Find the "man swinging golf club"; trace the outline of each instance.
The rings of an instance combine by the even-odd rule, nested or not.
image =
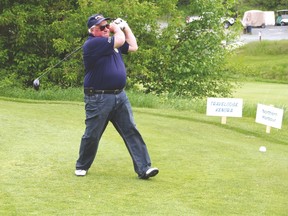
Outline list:
[[[158,174],[159,170],[151,167],[150,157],[145,143],[136,127],[130,103],[124,89],[126,82],[126,69],[121,55],[136,51],[138,47],[136,39],[132,31],[127,22],[119,18],[108,24],[107,20],[111,18],[106,18],[99,14],[89,17],[87,25],[88,27],[89,36],[83,46],[83,57],[85,69],[84,86],[84,96],[86,116],[85,122],[86,126],[85,132],[81,140],[79,153],[79,157],[76,163],[75,175],[82,176],[86,175],[96,156],[97,151],[100,139],[109,121],[113,124],[116,129],[123,139],[132,159],[135,171],[140,179],[147,179]]]

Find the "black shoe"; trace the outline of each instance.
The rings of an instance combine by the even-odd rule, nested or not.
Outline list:
[[[148,178],[156,176],[159,172],[159,169],[157,168],[150,168],[144,173],[145,174],[138,177],[141,179],[148,179]]]

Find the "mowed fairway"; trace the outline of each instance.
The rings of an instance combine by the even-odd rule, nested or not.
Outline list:
[[[202,114],[185,111],[162,110],[138,108],[133,108],[137,125],[147,144],[153,164],[160,169],[159,175],[149,180],[139,180],[133,170],[132,162],[123,142],[112,126],[109,125],[101,141],[97,157],[86,177],[74,177],[75,162],[78,156],[79,142],[84,130],[84,109],[82,103],[22,102],[0,100],[0,161],[1,165],[0,180],[0,215],[84,215],[224,215],[288,215],[288,149],[287,124],[280,130],[272,129],[270,134],[265,134],[265,126],[256,124],[254,118],[229,118],[226,125],[221,125],[218,117],[208,117]],[[263,153],[259,152],[259,146],[267,146],[267,152]]]

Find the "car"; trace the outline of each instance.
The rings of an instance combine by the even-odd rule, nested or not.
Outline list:
[[[186,19],[186,23],[190,23],[197,20],[201,20],[203,18],[200,16],[187,16]]]
[[[288,9],[284,9],[286,10],[279,10],[275,13],[277,13],[276,20],[276,25],[282,25],[280,26],[288,25]]]
[[[222,23],[225,29],[227,29],[235,23],[235,19],[233,18],[229,18],[223,17],[220,19],[220,23]],[[187,16],[186,19],[186,23],[190,23],[194,21],[197,21],[202,20],[203,16],[200,16],[195,15],[191,16]],[[208,14],[210,13],[205,13]]]
[[[288,25],[288,18],[285,18],[281,20],[281,26]]]
[[[221,24],[222,22],[224,24],[224,28],[227,29],[235,23],[235,19],[233,18],[221,18]]]
[[[282,17],[279,21],[280,25],[283,26],[288,25],[288,15],[282,15]]]
[[[263,11],[259,10],[250,10],[245,12],[241,21],[242,24],[244,28],[251,27],[259,28],[258,27],[264,28],[266,27],[265,20],[265,13]]]

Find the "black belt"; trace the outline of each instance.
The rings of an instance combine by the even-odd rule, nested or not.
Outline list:
[[[109,90],[97,90],[88,88],[84,88],[84,93],[89,95],[98,94],[118,94],[122,92],[123,90],[124,89]]]

